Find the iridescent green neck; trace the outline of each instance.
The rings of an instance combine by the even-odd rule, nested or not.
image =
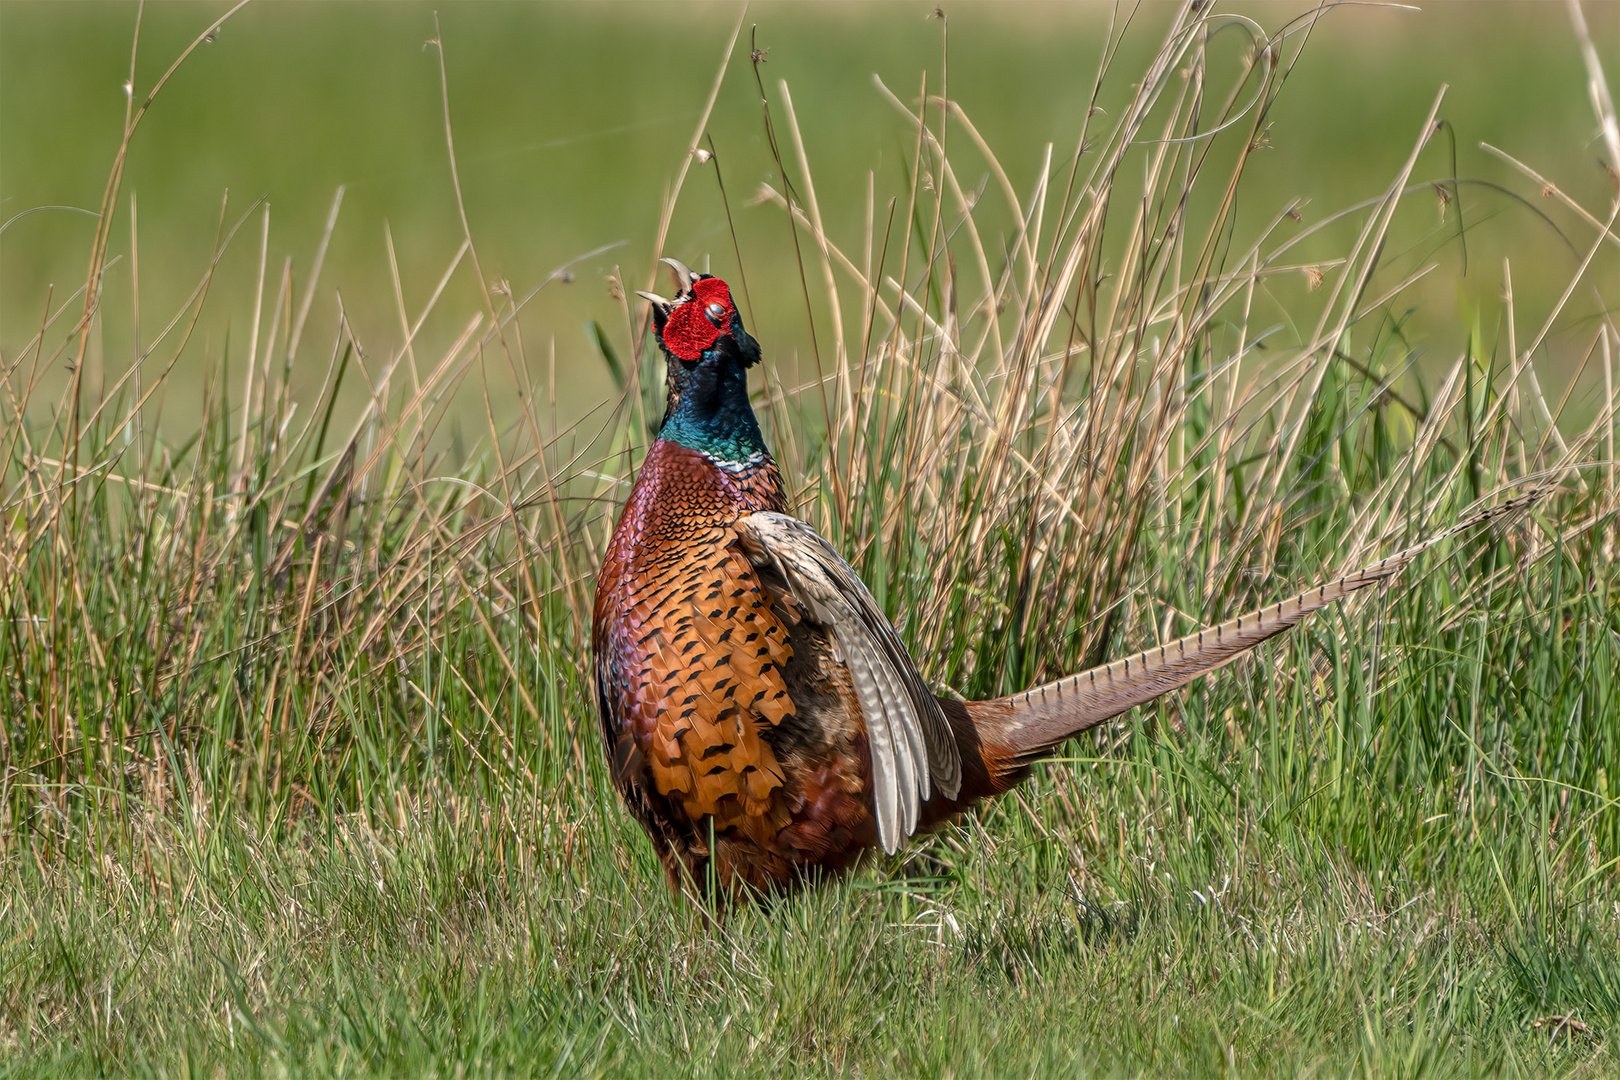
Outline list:
[[[683,376],[677,384],[672,378],[670,398],[658,436],[663,439],[699,452],[722,464],[745,464],[769,453],[749,401],[745,370],[734,362],[704,363]]]

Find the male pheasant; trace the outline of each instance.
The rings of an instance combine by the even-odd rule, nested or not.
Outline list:
[[[1068,738],[1228,662],[1331,602],[1392,575],[1440,537],[1293,598],[1099,668],[997,700],[964,703],[932,694],[890,623],[850,566],[808,525],[787,515],[780,477],[750,406],[745,371],[762,359],[722,280],[668,260],[680,290],[673,300],[645,292],[667,365],[667,404],[662,424],[635,481],[599,571],[593,629],[595,690],[611,773],[630,810],[647,831],[673,886],[718,901],[782,891],[846,870],[869,848],[893,852],[912,835],[934,827],[978,800],[1006,791],[1024,777],[1030,764]],[[1522,504],[1522,499],[1477,516],[1461,528]]]

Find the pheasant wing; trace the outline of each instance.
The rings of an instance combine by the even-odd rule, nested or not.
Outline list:
[[[895,630],[849,564],[806,523],[779,513],[761,512],[742,517],[735,526],[749,560],[764,572],[773,571],[810,617],[827,629],[849,674],[866,727],[872,766],[874,808],[882,847],[891,854],[916,829],[920,805],[936,790],[949,800],[957,797],[961,780],[961,763],[955,740],[935,695],[927,688]]]

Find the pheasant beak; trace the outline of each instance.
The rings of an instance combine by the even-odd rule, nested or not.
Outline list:
[[[637,295],[647,300],[657,308],[666,314],[672,305],[672,301],[655,293],[644,291],[638,291]]]
[[[666,257],[660,260],[673,271],[678,289],[678,295],[684,295],[690,292],[692,283],[700,279],[701,275],[693,271],[677,259]]]

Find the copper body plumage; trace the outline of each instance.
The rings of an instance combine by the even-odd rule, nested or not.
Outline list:
[[[891,851],[978,800],[1005,791],[1023,777],[1029,764],[1069,737],[1221,666],[1326,605],[1393,574],[1435,540],[1274,605],[1102,667],[994,701],[962,702],[938,697],[924,681],[892,626],[848,564],[807,525],[787,515],[781,483],[749,405],[746,371],[761,358],[722,281],[669,260],[680,290],[672,300],[646,293],[668,369],[666,416],[631,490],[600,569],[592,625],[596,695],[610,771],[630,810],[646,830],[675,889],[717,903],[789,890],[847,869],[871,848]]]

